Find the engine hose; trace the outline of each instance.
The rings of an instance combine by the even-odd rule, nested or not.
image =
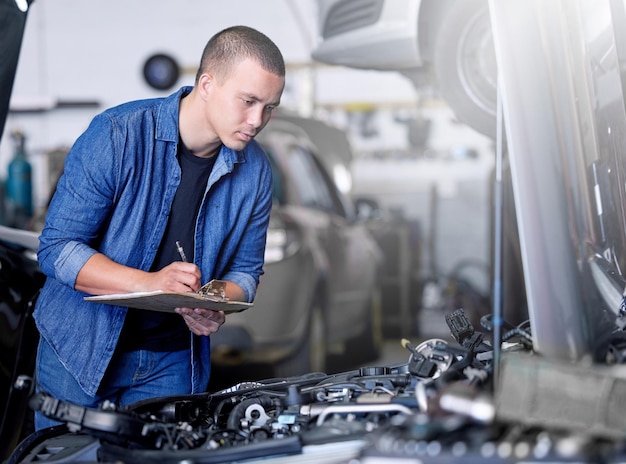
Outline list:
[[[250,398],[241,402],[234,407],[228,417],[227,424],[227,428],[231,430],[240,430],[241,420],[245,417],[245,413],[247,409],[250,405],[257,404],[263,407],[271,406],[273,402],[271,398],[263,397],[258,398]]]
[[[516,336],[519,336],[523,341],[527,341],[528,342],[532,345],[532,336],[526,331],[522,329],[516,328],[511,330],[510,330],[503,335],[502,340],[503,342],[507,341]]]

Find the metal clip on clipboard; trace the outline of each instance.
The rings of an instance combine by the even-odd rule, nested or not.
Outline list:
[[[225,294],[226,282],[221,280],[211,280],[199,289],[198,293],[205,296],[210,296],[217,297],[226,302],[228,299]]]

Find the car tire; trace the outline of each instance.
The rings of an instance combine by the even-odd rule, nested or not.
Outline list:
[[[327,354],[327,342],[325,322],[322,310],[320,304],[315,304],[310,312],[308,326],[304,338],[294,354],[279,362],[274,367],[274,372],[276,376],[281,378],[301,375],[312,372],[325,372],[328,355]]]
[[[497,93],[497,68],[487,0],[464,0],[451,3],[451,7],[445,12],[435,41],[433,63],[436,86],[441,96],[448,104],[458,119],[479,132],[495,140],[496,134]]]

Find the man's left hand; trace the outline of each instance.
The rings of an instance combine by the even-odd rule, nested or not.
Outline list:
[[[195,334],[201,336],[207,336],[218,331],[220,327],[225,321],[225,315],[223,311],[210,310],[199,308],[176,308],[175,312],[182,316],[190,330]]]

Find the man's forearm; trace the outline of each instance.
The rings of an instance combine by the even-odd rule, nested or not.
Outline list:
[[[199,290],[201,274],[199,269],[195,264],[178,261],[172,263],[157,272],[147,272],[116,263],[101,253],[98,253],[89,258],[83,267],[79,272],[76,280],[75,289],[91,294],[98,295],[147,291],[186,292]],[[233,289],[233,296],[237,295],[236,289]]]
[[[226,296],[229,300],[234,301],[246,301],[246,296],[244,290],[240,286],[233,282],[226,281],[226,286],[224,290]]]
[[[101,253],[92,256],[85,264],[79,272],[76,279],[75,289],[84,292],[95,295],[136,292],[137,291],[146,291],[146,276],[147,272],[132,268],[116,263]]]

